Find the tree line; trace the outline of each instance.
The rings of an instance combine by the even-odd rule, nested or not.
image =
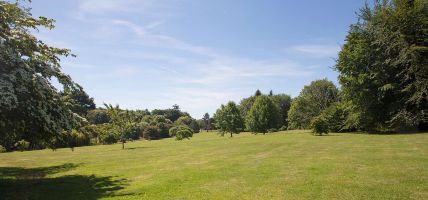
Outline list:
[[[194,132],[199,132],[199,123],[187,113],[180,110],[179,106],[175,105],[169,109],[156,109],[150,112],[146,110],[128,110],[115,106],[105,104],[103,108],[96,108],[93,98],[89,97],[81,86],[73,81],[70,76],[62,72],[60,64],[60,57],[74,56],[69,49],[58,48],[47,45],[30,33],[41,28],[54,29],[54,20],[43,17],[36,18],[32,16],[29,9],[20,5],[20,1],[13,3],[0,0],[0,151],[70,147],[74,147],[99,143],[107,144],[120,142],[124,145],[126,141],[142,138],[149,139],[158,139],[168,137],[174,137],[178,140],[191,137]],[[51,84],[53,79],[57,79],[61,87],[57,89]],[[173,127],[177,128],[170,132]]]
[[[70,50],[50,46],[32,35],[31,31],[40,28],[54,29],[54,20],[43,17],[33,17],[29,9],[21,6],[20,1],[13,3],[0,0],[0,151],[83,146],[94,143],[111,143],[120,142],[124,145],[126,141],[142,137],[148,139],[157,139],[174,136],[178,139],[188,138],[201,128],[207,130],[218,129],[222,135],[249,131],[262,134],[279,130],[296,129],[313,129],[316,134],[351,131],[392,132],[426,130],[428,126],[428,6],[427,0],[375,0],[373,6],[365,5],[358,13],[359,21],[351,25],[344,44],[338,56],[334,68],[339,74],[340,89],[331,82],[325,79],[315,81],[304,87],[298,96],[292,99],[289,95],[257,92],[252,96],[242,99],[238,104],[231,102],[221,106],[211,118],[208,113],[199,120],[194,119],[187,113],[180,111],[178,106],[162,110],[128,110],[107,104],[98,109],[84,89],[61,70],[60,59],[69,56],[74,56]],[[55,78],[59,82],[60,88],[53,87],[52,82]]]
[[[281,106],[275,105],[274,98],[257,93],[252,97],[242,100],[238,106],[232,101],[222,106],[217,110],[215,117],[221,132],[236,133],[247,130],[256,133],[265,133],[270,130],[275,130],[279,127],[278,122],[283,123],[289,129],[313,129],[316,134],[332,132],[362,131],[373,132],[395,132],[428,130],[428,2],[424,0],[404,0],[380,1],[376,0],[372,7],[367,4],[361,9],[358,15],[359,19],[357,23],[351,25],[344,44],[338,56],[334,68],[339,74],[340,91],[332,82],[325,79],[313,81],[310,85],[304,87],[297,98],[292,99],[288,112],[278,111]]]

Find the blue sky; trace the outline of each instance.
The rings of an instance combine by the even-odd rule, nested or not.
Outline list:
[[[84,87],[87,93],[94,98],[99,107],[104,103],[119,104],[122,108],[139,109],[169,108],[175,103],[196,118],[201,118],[204,112],[213,113],[221,104],[231,100],[237,102],[244,97],[250,96],[258,89],[267,94],[271,89],[275,93],[284,93],[295,97],[305,85],[316,79],[327,78],[337,83],[337,73],[331,68],[351,23],[355,23],[357,19],[355,12],[365,3],[360,0],[308,0],[304,1],[280,0],[81,0],[56,1],[48,0],[33,0],[31,7],[34,16],[44,16],[56,19],[56,29],[49,31],[41,29],[37,34],[40,39],[52,45],[71,49],[78,57],[62,59],[63,70]]]

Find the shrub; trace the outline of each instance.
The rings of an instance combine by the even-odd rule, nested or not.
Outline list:
[[[268,131],[269,133],[278,132],[278,129],[274,128],[272,128],[268,129]]]
[[[20,151],[22,152],[23,151],[28,149],[30,144],[30,143],[24,140],[21,140],[19,141],[14,144],[15,148],[16,148]]]
[[[320,115],[316,117],[311,121],[311,126],[313,129],[314,134],[317,135],[328,134],[329,130],[329,124],[327,120],[323,115]]]
[[[90,145],[90,137],[84,133],[78,131],[74,129],[69,133],[69,137],[68,146],[73,149],[74,147],[85,146]]]
[[[118,135],[116,133],[112,132],[107,132],[105,133],[101,135],[100,134],[100,139],[103,144],[112,144],[116,143],[119,139]]]
[[[288,127],[284,125],[285,126],[280,127],[279,130],[280,131],[284,131],[288,130]]]
[[[148,125],[150,126],[146,126],[143,131],[143,138],[150,140],[153,139],[160,139],[160,131],[161,131],[158,127],[153,125]]]
[[[170,137],[171,136],[176,138],[176,140],[179,140],[188,139],[193,136],[193,130],[189,127],[185,125],[181,125],[173,127],[169,130]]]
[[[314,132],[319,134],[331,132],[344,132],[353,130],[352,126],[348,126],[347,123],[348,114],[345,109],[344,107],[345,105],[339,102],[335,103],[334,103],[324,110],[322,112],[318,117],[314,118],[314,119],[311,124],[311,127],[314,128]]]
[[[110,116],[108,114],[106,109],[96,109],[88,111],[87,116],[86,114],[86,119],[92,124],[100,124],[109,123],[111,120]]]
[[[0,146],[0,153],[2,153],[6,152],[5,146],[4,148],[1,144]]]

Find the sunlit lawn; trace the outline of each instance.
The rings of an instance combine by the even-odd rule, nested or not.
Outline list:
[[[428,134],[386,135],[344,134],[332,134],[328,136],[313,136],[306,132],[289,131],[263,135],[242,134],[232,137],[220,137],[214,133],[201,133],[194,136],[191,140],[179,141],[168,139],[157,141],[140,141],[127,143],[125,151],[121,149],[121,145],[105,145],[76,148],[74,152],[69,149],[60,149],[55,152],[49,150],[6,153],[0,154],[0,199],[180,199],[347,199],[428,199]]]

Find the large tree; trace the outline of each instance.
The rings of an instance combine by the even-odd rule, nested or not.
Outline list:
[[[333,103],[339,100],[337,87],[330,81],[326,79],[312,81],[310,85],[304,87],[299,96],[294,99],[291,104],[291,107],[288,113],[289,124],[289,128],[294,129],[306,129],[310,128],[310,123],[313,118],[319,115],[322,111],[328,107]]]
[[[261,133],[265,134],[270,129],[274,129],[278,128],[280,117],[279,113],[279,109],[273,102],[270,97],[263,95],[259,95],[256,99],[250,110],[247,115],[245,121],[247,129],[255,133]]]
[[[341,51],[338,58],[336,68],[339,73],[339,80],[342,86],[344,100],[349,102],[351,114],[361,129],[371,131],[387,131],[426,125],[428,119],[428,2],[424,0],[398,0],[388,1],[376,1],[372,8],[367,5],[359,12],[359,22],[352,25],[346,38],[346,42]]]
[[[221,105],[221,106],[216,112],[214,115],[215,122],[220,134],[221,134],[223,137],[225,133],[230,133],[230,137],[241,132],[243,129],[244,125],[244,121],[237,106],[234,102],[230,101],[225,105]]]
[[[205,130],[208,132],[211,128],[211,123],[213,122],[211,122],[209,113],[205,113],[202,119],[203,119],[204,125],[203,127],[205,127]]]
[[[78,114],[83,117],[86,117],[89,111],[95,109],[96,107],[95,102],[94,104],[94,99],[90,97],[89,96],[83,89],[80,85],[76,85],[78,89],[76,90],[71,90],[67,88],[64,88],[66,89],[60,93],[63,97],[63,101],[65,101],[70,107],[70,108],[73,112]]]
[[[0,1],[0,120],[0,144],[9,150],[13,148],[13,143],[23,139],[30,142],[31,148],[39,148],[45,145],[53,143],[55,137],[58,137],[62,130],[69,130],[80,121],[78,115],[75,115],[63,101],[59,92],[51,83],[52,79],[56,78],[62,87],[68,90],[80,90],[68,75],[64,74],[60,67],[60,56],[70,56],[70,50],[52,47],[41,41],[31,34],[31,31],[40,27],[44,27],[50,29],[55,28],[53,24],[54,20],[43,17],[33,18],[28,9],[22,7],[17,3],[11,3],[4,1]]]
[[[278,122],[280,127],[283,129],[287,129],[288,127],[288,112],[291,106],[291,98],[289,95],[283,94],[278,94],[276,95],[271,95],[269,96],[277,107],[278,107],[279,114],[279,118]]]

